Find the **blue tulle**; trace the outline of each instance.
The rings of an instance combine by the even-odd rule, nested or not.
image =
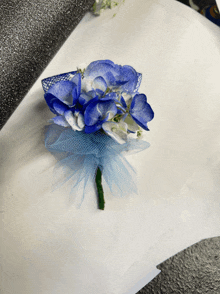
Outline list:
[[[58,175],[62,176],[62,180],[60,181],[58,186],[63,184],[68,181],[71,181],[71,195],[73,199],[79,192],[78,186],[82,185],[81,204],[85,196],[87,189],[90,189],[92,184],[94,187],[97,167],[101,169],[103,177],[111,191],[112,195],[122,197],[130,194],[137,193],[137,188],[135,182],[135,172],[133,168],[126,159],[123,154],[127,151],[134,153],[139,152],[149,147],[151,145],[144,141],[137,139],[130,139],[124,144],[119,144],[110,137],[100,131],[89,134],[82,132],[74,131],[70,128],[66,128],[53,124],[46,127],[45,146],[58,160],[57,164],[55,168]]]

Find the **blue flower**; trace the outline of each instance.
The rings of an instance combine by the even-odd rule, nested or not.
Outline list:
[[[149,130],[147,124],[147,123],[153,119],[154,115],[154,113],[151,107],[147,102],[147,98],[146,95],[142,94],[136,94],[132,100],[130,107],[130,111],[129,112],[134,121],[145,130]]]
[[[83,114],[76,106],[79,100],[81,92],[81,77],[80,73],[76,73],[70,81],[69,80],[59,81],[50,87],[50,88],[45,95],[45,99],[51,111],[57,115],[57,116],[52,119],[53,122],[64,127],[72,127],[73,130],[81,131],[85,127]]]
[[[85,70],[84,75],[86,83],[85,87],[87,90],[94,89],[98,89],[105,93],[107,88],[113,89],[118,91],[132,94],[137,92],[139,88],[141,83],[141,79],[142,75],[139,73],[137,73],[133,67],[127,65],[123,66],[115,64],[109,60],[99,60],[91,63]]]
[[[102,128],[102,125],[107,121],[111,119],[115,116],[117,112],[117,108],[114,99],[109,98],[102,99],[94,98],[89,104],[86,108],[84,114],[85,128],[85,132],[88,133],[94,132]]]
[[[126,142],[128,134],[137,134],[141,132],[141,128],[149,131],[147,123],[153,119],[154,115],[152,108],[147,102],[146,95],[138,93],[142,75],[136,72],[134,68],[127,65],[123,66],[115,64],[109,60],[99,60],[93,62],[85,69],[54,77],[44,80],[43,84],[46,89],[45,99],[50,109],[56,116],[51,120],[56,124],[66,127],[70,127],[75,131],[83,131],[86,133],[92,133],[101,129],[107,134],[120,143]]]
[[[49,107],[52,112],[58,115],[71,108],[75,106],[77,102],[81,92],[81,76],[78,72],[72,79],[73,80],[62,80],[57,82],[51,86],[44,96],[47,103]]]

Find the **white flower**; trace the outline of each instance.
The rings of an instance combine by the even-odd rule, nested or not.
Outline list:
[[[120,144],[124,144],[127,140],[127,124],[122,121],[118,122],[119,123],[107,121],[102,126],[103,130],[111,137]]]
[[[82,130],[84,127],[85,126],[84,119],[83,115],[78,111],[75,111],[74,113],[70,110],[65,112],[65,118],[66,120],[75,132],[75,130],[79,131],[83,131]]]

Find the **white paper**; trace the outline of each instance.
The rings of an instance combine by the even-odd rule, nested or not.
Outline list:
[[[1,212],[1,281],[2,293],[31,294],[89,294],[122,294],[128,291],[150,272],[156,265],[194,243],[206,238],[220,235],[220,99],[219,81],[220,71],[220,41],[219,28],[201,15],[176,1],[127,0],[119,9],[106,11],[99,17],[86,16],[74,31],[26,96],[0,133],[1,153],[0,187],[2,197]],[[43,135],[43,128],[49,118],[53,117],[45,103],[41,86],[41,79],[61,73],[75,70],[78,64],[91,62],[99,59],[109,59],[121,65],[130,65],[143,75],[140,92],[146,94],[155,114],[155,118],[149,124],[150,131],[145,134],[151,147],[145,151],[127,158],[135,168],[138,175],[139,195],[121,199],[115,197],[109,193],[105,194],[106,206],[104,211],[98,210],[94,190],[87,195],[80,210],[69,204],[69,192],[71,187],[67,184],[52,193],[50,184],[53,178],[54,157],[44,148]]]
[[[156,268],[154,269],[147,274],[146,277],[145,277],[136,284],[128,291],[125,291],[127,292],[122,294],[135,294],[140,290],[143,288],[152,280],[162,271]]]

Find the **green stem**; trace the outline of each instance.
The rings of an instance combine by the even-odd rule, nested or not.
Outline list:
[[[99,167],[98,166],[96,173],[96,180],[95,178],[97,190],[98,195],[99,209],[104,210],[105,201],[104,200],[104,194],[102,184],[102,173]]]

